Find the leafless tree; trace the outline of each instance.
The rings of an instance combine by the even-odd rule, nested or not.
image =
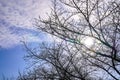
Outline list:
[[[54,0],[53,3],[53,8],[51,8],[51,13],[46,20],[39,18],[40,19],[36,19],[36,25],[38,29],[53,35],[58,37],[64,40],[73,44],[76,49],[76,51],[80,51],[79,55],[80,54],[83,54],[85,59],[91,63],[91,66],[96,67],[103,70],[104,73],[104,71],[114,79],[117,80],[119,80],[120,76],[120,1],[118,0]],[[90,47],[84,44],[84,40],[88,38],[88,37],[93,39],[94,40],[94,44],[91,46]],[[95,55],[90,55],[93,54]]]
[[[48,45],[42,44],[42,45],[39,52],[35,50],[30,49],[26,46],[27,49],[29,54],[25,57],[28,59],[28,58],[33,60],[34,66],[33,70],[32,71],[28,71],[27,74],[20,75],[18,78],[18,80],[100,80],[104,79],[102,77],[95,74],[96,71],[97,73],[97,68],[90,66],[89,60],[88,62],[83,54],[79,54],[82,52],[79,50],[75,50],[77,49],[73,47],[75,46],[69,44],[69,46],[68,47],[68,43],[64,42],[66,43],[61,42],[63,43],[56,43]]]
[[[36,25],[38,29],[58,37],[66,42],[60,43],[53,43],[52,45],[48,45],[48,46],[43,44],[40,48],[40,50],[33,49],[29,49],[25,44],[27,50],[29,54],[26,57],[33,60],[34,65],[36,65],[32,71],[28,71],[28,73],[19,76],[17,80],[107,80],[106,76],[109,79],[119,80],[120,76],[120,5],[120,1],[118,0],[106,0],[108,1],[102,0],[54,0],[53,3],[53,8],[51,8],[51,13],[47,20],[41,19],[42,18],[36,19]],[[89,38],[91,38],[94,42],[95,43],[89,46],[84,43],[84,41]],[[103,73],[100,75],[101,71]],[[105,77],[104,75],[105,72]]]

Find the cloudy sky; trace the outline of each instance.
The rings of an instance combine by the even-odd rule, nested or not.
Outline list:
[[[50,0],[0,0],[0,75],[4,74],[6,76],[12,76],[17,75],[19,70],[22,71],[24,68],[25,70],[26,65],[23,59],[23,57],[26,53],[23,45],[22,45],[21,41],[25,41],[30,44],[37,43],[39,43],[43,41],[47,41],[50,40],[48,34],[46,37],[44,33],[39,33],[41,32],[37,31],[33,24],[34,20],[34,18],[36,18],[40,15],[41,17],[46,18],[46,13],[48,12],[49,14],[50,10],[49,8],[50,6]]]

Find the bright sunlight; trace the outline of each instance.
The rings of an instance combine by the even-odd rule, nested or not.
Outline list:
[[[94,39],[90,37],[86,37],[83,42],[84,45],[89,48],[93,46],[94,42]]]

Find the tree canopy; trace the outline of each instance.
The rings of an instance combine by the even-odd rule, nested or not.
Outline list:
[[[51,12],[47,19],[40,19],[42,18],[35,19],[36,24],[35,25],[38,29],[42,31],[57,37],[61,39],[61,42],[54,42],[51,44],[42,44],[40,48],[40,51],[37,51],[30,49],[26,46],[27,49],[29,54],[28,54],[27,58],[32,59],[34,64],[35,63],[38,65],[31,71],[30,71],[26,74],[22,75],[17,78],[20,80],[119,80],[120,78],[120,1],[118,0],[54,0],[53,3],[53,7],[51,8]]]

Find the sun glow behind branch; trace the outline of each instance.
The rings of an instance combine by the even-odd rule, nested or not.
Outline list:
[[[84,37],[81,42],[82,42],[82,43],[85,47],[82,48],[83,52],[87,53],[92,56],[95,56],[94,49],[95,43],[95,39],[90,37]]]
[[[87,38],[83,39],[83,44],[87,47],[89,48],[93,46],[94,44],[94,39],[89,37],[85,37]]]

